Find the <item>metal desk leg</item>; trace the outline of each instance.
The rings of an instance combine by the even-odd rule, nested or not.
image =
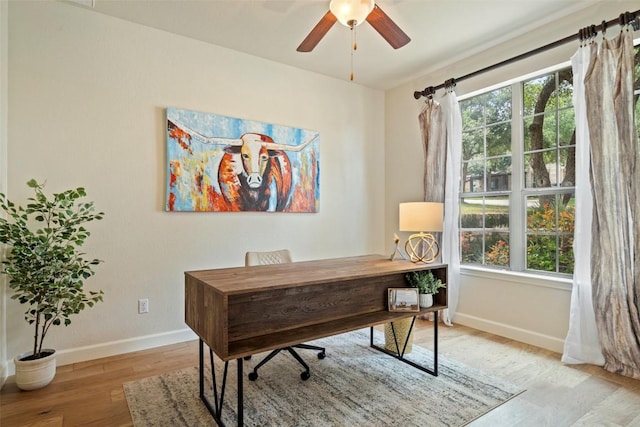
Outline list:
[[[243,402],[243,361],[240,357],[237,361],[237,391],[238,389],[237,396],[237,410],[238,426],[240,427],[244,425]]]
[[[393,322],[390,322],[392,331],[394,337],[395,345],[397,351],[395,353],[384,348],[374,344],[373,339],[373,334],[374,328],[370,326],[370,346],[373,348],[389,355],[420,370],[428,373],[434,376],[438,376],[438,312],[434,310],[434,365],[432,369],[407,359],[404,356],[408,340],[405,340],[405,344],[401,352],[400,350]],[[411,334],[415,321],[415,315],[407,334],[407,338]]]
[[[204,343],[200,338],[199,347],[199,394],[201,399],[209,412],[220,427],[225,427],[222,417],[222,413],[229,361],[225,361],[221,387],[220,388],[220,393],[218,393],[218,388],[215,371],[213,350],[209,349],[212,380],[212,386],[214,401],[213,405],[209,400],[205,393],[204,382],[204,373],[205,369],[204,358]],[[237,406],[237,412],[238,426],[242,427],[244,423],[243,404],[243,384],[242,357],[237,360],[238,371],[237,374],[238,387]]]
[[[438,376],[438,311],[434,311],[434,365],[433,374],[434,376]]]

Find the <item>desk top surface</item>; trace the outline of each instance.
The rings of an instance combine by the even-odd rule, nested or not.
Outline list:
[[[430,264],[414,263],[404,260],[391,260],[387,257],[380,255],[365,255],[360,256],[257,266],[225,268],[193,271],[186,271],[185,275],[202,282],[225,294],[237,294],[287,287],[306,286],[318,283],[326,284],[335,281],[342,281],[352,279],[358,279],[419,270],[426,270],[446,267],[446,264]]]

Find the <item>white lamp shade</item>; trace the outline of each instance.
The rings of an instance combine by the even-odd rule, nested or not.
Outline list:
[[[373,9],[374,7],[374,0],[331,0],[329,8],[333,15],[344,25],[350,27],[349,22],[353,20],[356,26],[364,22]]]
[[[441,232],[443,229],[443,203],[431,202],[410,202],[399,204],[399,231],[426,232]]]

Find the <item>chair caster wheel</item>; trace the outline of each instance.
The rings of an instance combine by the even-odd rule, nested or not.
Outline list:
[[[258,374],[255,372],[250,372],[248,376],[249,380],[254,381],[258,378]]]
[[[326,353],[324,352],[320,352],[320,354],[319,352],[317,356],[318,358],[319,359],[324,359],[326,357]]]
[[[242,359],[246,360],[250,360],[251,359],[251,355],[247,356],[246,356]]]
[[[300,378],[304,381],[308,380],[310,377],[310,373],[305,371],[306,372],[301,373]]]

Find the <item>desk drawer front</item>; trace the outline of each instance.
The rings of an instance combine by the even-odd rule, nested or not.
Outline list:
[[[403,274],[394,274],[373,279],[360,279],[264,291],[248,295],[234,295],[229,297],[229,340],[233,341],[314,324],[365,313],[387,310],[387,287],[406,287]]]

